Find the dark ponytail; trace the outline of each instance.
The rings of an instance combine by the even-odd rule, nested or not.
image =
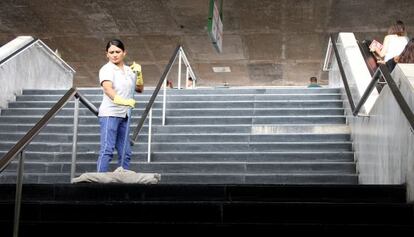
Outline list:
[[[404,49],[402,53],[400,55],[398,59],[398,63],[414,63],[414,38],[412,38],[407,44]]]
[[[123,50],[121,51],[125,51],[125,49],[124,45],[122,41],[118,39],[112,39],[114,40],[110,40],[107,44],[106,46],[106,50],[107,52],[110,47],[111,46],[113,45],[121,49]]]

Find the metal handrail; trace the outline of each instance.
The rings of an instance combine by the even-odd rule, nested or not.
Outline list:
[[[0,65],[1,65],[6,62],[10,60],[12,58],[19,54],[26,49],[37,42],[38,40],[38,38],[33,38],[33,40],[32,40],[28,43],[21,47],[17,50],[12,53],[6,57],[4,59],[0,60]]]
[[[93,103],[92,103],[84,96],[78,91],[77,92],[75,95],[76,98],[79,98],[80,102],[82,102],[82,104],[88,108],[94,115],[98,116],[99,112],[98,110]]]
[[[357,41],[358,46],[366,64],[371,76],[373,77],[379,66],[379,65],[377,62],[377,60],[372,52],[370,51],[368,41],[362,41],[364,42]],[[384,85],[382,84],[377,83],[375,86],[378,92],[379,93],[380,93]],[[384,81],[385,80],[380,78],[379,81],[383,83]]]
[[[96,115],[98,115],[98,111],[95,106],[80,93],[77,89],[73,87],[66,92],[61,98],[21,139],[0,159],[0,174],[20,153],[19,159],[19,163],[17,173],[15,205],[14,225],[13,236],[18,236],[18,231],[20,215],[21,198],[23,178],[24,154],[24,150],[31,142],[40,132],[56,115],[67,103],[72,97],[75,97],[75,113],[74,120],[77,124],[78,105],[78,101],[82,102],[90,111]],[[75,124],[74,133],[74,142],[72,158],[72,168],[71,173],[74,173],[74,164],[76,157],[76,145],[77,127]]]
[[[0,66],[18,55],[27,49],[35,45],[39,46],[42,50],[46,51],[46,55],[50,57],[61,66],[65,68],[68,71],[75,72],[75,70],[68,64],[63,60],[51,49],[47,46],[44,42],[37,38],[33,38],[30,42],[21,47],[0,61]]]
[[[357,115],[360,109],[366,101],[374,88],[378,80],[383,76],[390,90],[397,102],[404,115],[408,121],[413,131],[414,131],[414,114],[407,102],[403,96],[396,83],[392,77],[386,65],[380,65],[374,75],[371,81],[360,100],[353,113],[354,116]]]
[[[410,125],[412,130],[414,131],[414,114],[398,87],[391,75],[386,65],[380,65],[377,69],[372,77],[371,81],[367,87],[361,98],[356,106],[353,102],[352,95],[348,83],[347,78],[344,71],[340,57],[336,44],[336,39],[334,42],[334,35],[332,34],[330,35],[332,44],[340,72],[341,76],[345,89],[352,111],[353,116],[358,116],[360,110],[367,100],[372,91],[376,86],[378,82],[377,82],[381,76],[384,78],[392,93],[403,113]]]
[[[180,50],[181,46],[179,44],[174,51],[174,52],[167,65],[161,77],[156,86],[152,95],[149,100],[145,109],[134,131],[132,138],[133,141],[137,141],[139,132],[140,132],[150,111],[161,88],[161,87],[165,82],[168,75],[176,58],[177,58],[177,55]]]
[[[133,145],[134,141],[137,141],[139,133],[142,129],[144,125],[146,119],[149,115],[148,130],[148,140],[147,161],[150,162],[151,160],[151,150],[152,128],[152,108],[154,104],[155,100],[158,95],[162,85],[164,85],[163,97],[162,108],[162,126],[164,126],[166,122],[166,117],[167,89],[167,78],[170,71],[178,55],[179,60],[178,65],[178,89],[181,89],[181,65],[183,60],[186,67],[186,83],[190,75],[193,80],[193,89],[196,79],[196,77],[191,67],[184,51],[181,45],[178,45],[174,51],[154,91],[138,123],[136,128],[134,130],[131,144]]]
[[[98,111],[94,105],[87,99],[74,87],[69,89],[53,107],[25,134],[0,160],[0,173],[6,168],[16,155],[23,151],[28,144],[34,139],[47,124],[66,104],[69,100],[73,97],[79,98],[80,100],[93,114],[98,115]]]
[[[0,160],[0,173],[4,170],[17,154],[24,150],[24,149],[35,137],[41,130],[60,110],[68,101],[68,100],[74,96],[76,92],[76,88],[70,88],[65,94],[45,115],[41,118],[39,122],[34,125],[26,134],[26,135],[17,142]]]
[[[334,48],[334,53],[337,61],[341,76],[344,86],[350,106],[352,111],[354,111],[355,107],[355,106],[350,89],[346,75],[343,67],[342,62],[340,58],[339,52],[336,44],[337,40],[337,36],[335,39],[334,34],[331,34],[330,36],[332,44],[333,50]]]

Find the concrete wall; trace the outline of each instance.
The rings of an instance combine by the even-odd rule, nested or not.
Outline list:
[[[1,85],[0,90],[0,108],[5,108],[10,101],[14,101],[16,95],[21,94],[23,89],[68,89],[73,86],[74,70],[59,58],[41,41],[38,41],[20,53],[0,65],[0,81]],[[0,54],[1,58],[5,58],[7,53],[9,54],[15,51],[30,40],[23,40],[19,37],[0,48]]]
[[[198,86],[216,86],[228,82],[230,86],[256,85],[261,86],[303,86],[309,84],[309,77],[315,75],[321,79],[321,83],[327,84],[328,75],[322,71],[323,57],[329,33],[342,31],[355,32],[356,38],[360,40],[375,38],[381,42],[390,24],[396,19],[401,19],[406,23],[410,37],[414,29],[414,5],[412,0],[223,0],[223,15],[223,53],[216,52],[208,36],[207,29],[208,8],[209,0],[123,0],[121,5],[118,1],[95,0],[91,1],[79,0],[62,1],[50,0],[32,0],[28,1],[0,0],[0,44],[22,34],[35,36],[41,39],[54,50],[59,49],[64,60],[77,70],[74,83],[78,86],[98,86],[98,70],[107,60],[104,53],[105,45],[108,39],[115,37],[121,38],[125,42],[128,52],[128,60],[135,60],[141,64],[146,85],[153,86],[158,81],[171,54],[178,43],[183,44],[192,65],[199,78]],[[231,72],[221,73],[213,72],[212,66],[230,67]]]
[[[372,105],[366,106],[367,116],[352,116],[349,106],[346,106],[347,120],[350,126],[352,135],[355,154],[359,176],[359,182],[362,184],[407,184],[408,190],[408,201],[414,202],[414,134],[394,97],[386,85],[378,96],[374,95],[371,96]],[[361,95],[366,87],[365,83],[360,83],[361,80],[366,81],[366,77],[360,77],[357,75],[364,75],[366,71],[357,66],[352,66],[350,62],[359,60],[360,56],[345,51],[353,51],[353,47],[346,43],[340,45],[342,59],[345,63],[348,79],[352,85],[355,101],[357,104]],[[412,110],[414,110],[414,64],[399,64],[392,73],[393,77]],[[332,85],[341,85],[339,78],[336,61],[333,61],[333,69],[329,74]]]
[[[414,201],[414,134],[408,122],[387,85],[382,91],[368,117],[352,119],[352,126],[353,136],[357,138],[359,142],[354,145],[357,152],[360,183],[389,184],[399,184],[406,183],[408,187],[410,201]],[[412,110],[414,109],[414,91],[413,86],[414,80],[414,65],[398,65],[393,72],[392,75]]]

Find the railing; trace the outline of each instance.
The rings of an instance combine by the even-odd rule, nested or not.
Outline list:
[[[13,236],[18,236],[18,232],[20,216],[21,199],[24,167],[24,150],[30,143],[40,132],[56,115],[67,103],[73,96],[75,100],[74,122],[73,145],[71,170],[71,181],[75,173],[76,151],[77,139],[78,117],[79,101],[83,103],[90,111],[96,115],[98,115],[98,111],[94,105],[89,101],[75,88],[70,88],[61,98],[21,139],[0,159],[0,173],[19,155],[19,160],[17,170],[16,190],[15,201],[14,224]]]
[[[39,40],[37,38],[33,38],[30,42],[26,43],[24,46],[20,47],[20,48],[9,55],[0,60],[0,65],[1,65],[12,59],[12,58],[16,56],[34,44]]]
[[[79,101],[95,115],[98,116],[98,109],[75,88],[71,88],[60,99],[15,145],[0,159],[0,173],[19,155],[19,160],[17,170],[16,190],[15,201],[13,236],[18,236],[18,232],[20,217],[20,213],[24,165],[25,149],[40,132],[56,115],[68,102],[70,99],[74,98],[74,124],[72,144],[72,153],[70,177],[71,182],[75,175],[76,165],[77,145],[78,129]],[[143,126],[146,119],[149,113],[148,150],[148,162],[150,162],[151,146],[152,112],[152,107],[162,85],[164,84],[163,106],[162,121],[162,125],[165,125],[165,120],[167,77],[178,55],[179,58],[179,76],[178,81],[180,86],[181,74],[181,60],[183,60],[187,68],[186,76],[191,75],[195,83],[196,77],[181,46],[177,46],[156,87],[134,132],[132,142],[137,140],[139,133]]]
[[[333,49],[336,59],[342,80],[352,112],[353,116],[358,116],[360,111],[360,110],[367,100],[372,91],[376,86],[378,82],[379,78],[383,77],[389,88],[410,125],[412,130],[414,131],[414,114],[407,103],[398,87],[392,77],[386,65],[380,65],[375,72],[370,82],[358,103],[356,107],[353,101],[351,92],[345,72],[342,63],[338,50],[336,43],[337,41],[335,36],[332,33],[330,36],[330,43]],[[329,67],[324,66],[325,69]],[[328,54],[326,58],[329,58]],[[324,63],[327,63],[326,59]]]
[[[379,67],[379,64],[377,63],[377,59],[371,51],[370,52],[369,46],[371,41],[364,40],[363,42],[357,41],[358,45],[365,62],[370,73],[372,78]],[[383,77],[379,77],[379,82],[375,85],[377,90],[379,94],[386,83]]]
[[[163,95],[162,114],[162,125],[165,126],[166,122],[167,86],[167,78],[170,71],[178,55],[179,62],[178,63],[178,89],[182,88],[181,87],[181,65],[183,60],[186,67],[186,80],[188,80],[188,77],[191,76],[193,80],[193,86],[197,79],[190,65],[182,46],[178,45],[174,51],[172,56],[169,61],[160,79],[157,84],[151,97],[134,131],[132,138],[133,142],[138,140],[138,136],[144,124],[147,117],[149,118],[148,127],[148,144],[147,161],[150,162],[151,160],[151,151],[152,129],[152,110],[155,100],[158,95],[162,85],[164,85]]]
[[[377,58],[374,55],[370,50],[369,47],[371,41],[363,40],[365,41],[359,42],[361,41],[357,41],[358,46],[366,64],[371,76],[373,76],[375,72],[378,68],[379,66],[377,62]]]
[[[347,96],[351,109],[353,112],[355,110],[355,106],[350,89],[348,82],[342,63],[336,43],[336,39],[332,33],[329,40],[328,50],[331,46],[333,49],[334,55],[335,55],[338,66]],[[328,55],[332,53],[332,49],[327,52],[327,55],[325,62],[325,65],[328,63],[327,59],[330,58]],[[329,70],[329,67],[325,66],[324,66],[324,70]]]
[[[69,65],[64,61],[60,59],[58,55],[51,49],[42,41],[37,38],[33,38],[31,41],[21,47],[20,48],[1,60],[0,61],[0,65],[4,64],[11,60],[15,57],[22,53],[27,49],[33,46],[36,46],[40,48],[46,52],[48,56],[52,58],[55,62],[62,65],[66,70],[74,72],[76,71]]]

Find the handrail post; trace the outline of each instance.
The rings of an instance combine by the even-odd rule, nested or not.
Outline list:
[[[193,80],[193,82],[195,82],[197,78],[196,77],[187,58],[187,57],[182,47],[180,47],[181,55],[182,59],[188,68],[189,69],[189,73]]]
[[[179,91],[181,88],[181,72],[182,56],[182,52],[181,47],[180,47],[178,59],[179,59],[178,62],[178,87]]]
[[[365,103],[372,92],[377,82],[377,81],[381,75],[381,72],[379,67],[374,74],[369,84],[365,90],[364,94],[361,97],[358,103],[355,107],[352,113],[354,116],[357,116],[360,110]]]
[[[187,65],[186,67],[186,78],[185,82],[186,82],[185,88],[188,89],[188,85],[189,75],[189,69]]]
[[[78,127],[78,123],[79,119],[78,120],[79,114],[79,98],[76,93],[74,100],[74,118],[73,123],[74,125],[73,130],[72,149],[71,169],[70,177],[70,181],[71,183],[75,176],[76,165],[77,151]]]
[[[332,33],[330,36],[333,50],[334,50],[336,60],[337,60],[338,67],[341,75],[342,81],[344,85],[348,100],[352,111],[356,110],[355,109],[355,105],[352,96],[349,86],[343,66],[340,58],[338,49],[336,43],[337,43],[337,39],[334,39],[334,35]]]
[[[24,156],[24,151],[21,151],[20,154],[18,166],[17,177],[16,187],[15,200],[14,220],[13,233],[13,237],[18,237],[19,228],[20,216],[21,204],[22,188],[23,178],[24,162],[25,154]]]
[[[152,132],[152,110],[153,112],[152,106],[149,112],[149,116],[148,131],[148,138],[147,161],[148,163],[151,162],[151,148]]]
[[[162,126],[165,126],[166,118],[166,108],[167,92],[166,94],[167,90],[167,78],[165,78],[164,83],[163,99],[162,112]],[[151,108],[152,110],[152,107]]]
[[[160,87],[164,86],[164,92],[162,110],[162,119],[161,124],[163,127],[166,123],[165,119],[166,113],[166,107],[167,93],[166,95],[167,81],[168,75],[176,59],[179,55],[179,51],[183,49],[182,48],[179,44],[174,51],[174,52],[167,65],[160,79],[157,84],[153,93],[150,98],[149,102],[147,104],[143,114],[142,114],[140,119],[133,133],[133,140],[136,141],[138,137],[138,135],[144,125],[150,109],[153,105],[155,102],[156,98],[159,94],[159,92],[162,88]],[[187,61],[186,58],[185,54],[182,50],[181,54],[182,60]],[[190,75],[194,78],[195,78],[194,74],[192,71],[191,66],[189,66],[190,71]]]
[[[330,70],[329,63],[332,53],[332,37],[329,37],[328,46],[326,52],[325,58],[323,66],[323,71],[328,71]]]
[[[74,95],[75,97],[74,135],[74,147],[75,151],[72,155],[76,155],[77,130],[79,107],[79,102],[84,103],[87,108],[97,116],[98,112],[93,104],[81,95],[77,93],[77,89],[74,87],[68,90],[36,124],[0,159],[0,173],[16,158],[19,159],[17,170],[15,200],[15,204],[13,226],[13,236],[17,237],[19,233],[20,216],[22,195],[22,190],[24,167],[25,154],[24,150],[48,123],[67,103]],[[74,168],[72,173],[74,174]]]

